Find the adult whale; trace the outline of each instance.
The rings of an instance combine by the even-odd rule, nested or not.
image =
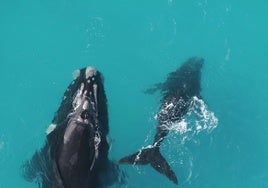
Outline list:
[[[204,62],[205,61],[201,58],[194,57],[189,59],[179,68],[175,71],[170,73],[164,83],[159,83],[155,85],[155,87],[147,90],[146,93],[151,94],[159,90],[163,96],[161,100],[161,104],[159,110],[157,114],[157,130],[155,135],[153,144],[131,155],[124,157],[119,160],[119,164],[133,164],[144,165],[149,164],[156,170],[162,174],[166,175],[168,178],[176,184],[178,184],[177,178],[175,174],[168,163],[165,159],[160,152],[160,146],[165,137],[168,133],[170,127],[174,122],[182,120],[183,116],[187,113],[192,104],[193,97],[200,97],[200,93],[201,89],[200,85],[201,71]]]
[[[40,187],[47,188],[101,188],[120,181],[120,171],[117,165],[110,161],[108,158],[109,145],[106,138],[109,132],[108,121],[107,100],[105,92],[101,73],[91,66],[77,71],[76,76],[65,92],[63,99],[50,125],[47,130],[47,136],[45,146],[39,151],[35,152],[31,160],[27,161],[23,166],[23,175],[26,180],[36,182]]]

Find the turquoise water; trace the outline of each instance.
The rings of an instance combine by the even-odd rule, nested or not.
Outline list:
[[[168,137],[162,148],[162,152],[171,164],[179,179],[179,186],[175,185],[166,178],[156,172],[149,166],[122,166],[129,176],[126,187],[160,188],[165,187],[198,188],[264,188],[268,187],[268,152],[267,101],[268,91],[267,60],[268,38],[267,9],[268,3],[264,1],[232,1],[190,0],[186,1],[166,0],[131,1],[123,0],[110,1],[32,0],[17,1],[13,0],[0,0],[0,70],[1,92],[0,159],[0,188],[29,188],[37,186],[23,180],[20,175],[20,166],[24,160],[30,158],[35,150],[43,146],[45,138],[45,128],[49,125],[60,102],[64,91],[72,78],[72,72],[76,69],[90,65],[96,66],[104,75],[109,104],[110,134],[112,145],[110,158],[116,160],[151,143],[155,126],[154,116],[158,108],[160,96],[143,95],[143,91],[155,83],[163,81],[168,73],[174,70],[189,57],[198,56],[205,58],[205,64],[202,74],[202,95],[210,113],[214,113],[218,121],[217,126],[211,131],[204,131],[191,136],[175,131]],[[185,142],[181,142],[183,136],[188,136]]]

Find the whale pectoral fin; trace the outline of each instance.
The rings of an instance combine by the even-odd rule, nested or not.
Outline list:
[[[144,93],[147,94],[154,94],[156,91],[161,90],[164,84],[162,83],[156,83],[158,84],[154,84],[154,86],[145,90]]]
[[[41,172],[45,173],[44,166],[45,164],[46,166],[46,160],[44,156],[43,155],[43,150],[39,150],[41,151],[36,151],[33,156],[32,159],[25,161],[21,167],[21,172],[24,179],[30,182],[36,181],[40,176],[42,174]]]

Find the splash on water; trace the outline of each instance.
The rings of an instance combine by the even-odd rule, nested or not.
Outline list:
[[[208,108],[204,101],[196,96],[192,98],[191,104],[188,112],[182,120],[173,122],[172,123],[171,125],[163,125],[164,127],[170,131],[180,135],[182,140],[181,141],[182,145],[185,141],[190,140],[196,135],[200,134],[201,133],[205,133],[209,134],[210,133],[217,127],[218,123],[218,119],[212,111],[208,110]]]
[[[169,135],[165,139],[161,146],[161,150],[162,150],[170,165],[176,168],[180,168],[185,177],[182,184],[188,184],[195,179],[197,175],[194,172],[194,157],[189,149],[185,143],[196,144],[201,143],[199,135],[207,136],[217,127],[218,123],[218,119],[213,112],[208,109],[208,107],[203,100],[195,96],[192,99],[187,114],[180,120],[171,123],[167,125],[160,125],[168,130],[169,130]],[[148,144],[153,137],[154,131],[150,131],[147,135],[145,140],[143,149],[152,146]],[[136,171],[140,174],[145,174],[144,169],[140,168],[136,165],[132,165],[136,168]],[[167,107],[177,105],[182,105],[179,103],[177,104],[167,104]],[[165,113],[170,113],[167,109]],[[157,119],[157,115],[153,118]]]
[[[186,115],[181,118],[183,119],[172,122],[167,122],[164,124],[159,126],[169,131],[169,135],[176,135],[174,136],[169,136],[165,139],[171,144],[175,142],[170,140],[177,136],[181,145],[185,144],[187,141],[191,142],[198,142],[196,138],[198,135],[203,134],[209,134],[217,127],[218,123],[218,119],[213,112],[208,109],[208,107],[203,100],[195,96],[194,96],[190,102],[190,106]],[[146,140],[145,138],[144,145],[147,146],[149,142],[150,143],[153,136],[154,131],[150,131],[147,135]],[[173,104],[174,103],[170,104],[167,104],[166,107],[172,106],[174,109],[176,105],[181,105],[181,103]],[[161,109],[163,113],[170,113],[170,111],[165,109]],[[157,115],[155,115],[153,119],[157,119]],[[178,143],[178,140],[176,140],[176,143]]]
[[[194,169],[194,161],[195,157],[192,153],[190,149],[188,148],[188,144],[200,144],[201,140],[201,135],[208,136],[217,127],[218,123],[218,119],[213,112],[208,109],[208,107],[203,100],[197,97],[193,97],[191,103],[188,113],[184,116],[182,120],[174,122],[170,125],[165,127],[170,131],[169,136],[165,140],[165,141],[162,145],[162,150],[165,150],[165,155],[173,167],[179,168],[181,172],[185,177],[182,184],[190,184],[197,175]]]
[[[85,27],[85,39],[86,43],[85,52],[89,52],[89,50],[93,50],[96,47],[102,43],[105,37],[104,30],[104,23],[103,18],[99,17],[90,17],[88,23]]]

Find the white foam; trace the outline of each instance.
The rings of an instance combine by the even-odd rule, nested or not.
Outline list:
[[[174,132],[178,133],[182,134],[187,132],[191,130],[187,125],[187,123],[185,119],[180,120],[182,121],[177,121],[172,123],[168,125],[161,125],[161,126],[170,131],[176,131]]]
[[[191,106],[189,109],[188,113],[184,116],[182,120],[176,121],[171,123],[167,123],[162,125],[161,126],[170,131],[174,131],[177,135],[178,132],[181,136],[181,141],[183,144],[187,140],[189,140],[196,135],[202,132],[206,133],[210,133],[212,131],[216,128],[218,124],[218,120],[214,113],[214,112],[208,110],[208,108],[203,100],[198,98],[199,97],[193,97],[191,102]],[[168,109],[167,111],[164,107],[162,113],[168,113]],[[174,104],[177,105],[181,105],[179,104]]]
[[[199,97],[193,97],[193,106],[191,110],[189,111],[189,115],[195,115],[199,118],[195,121],[196,129],[197,130],[201,131],[202,129],[205,130],[209,131],[209,132],[213,130],[217,127],[218,123],[218,119],[215,115],[214,112],[210,111],[207,106],[203,100],[198,98]]]
[[[189,167],[189,172],[188,176],[186,180],[186,182],[190,182],[193,172],[192,171],[193,166],[193,162],[191,159],[189,162],[190,169]]]

